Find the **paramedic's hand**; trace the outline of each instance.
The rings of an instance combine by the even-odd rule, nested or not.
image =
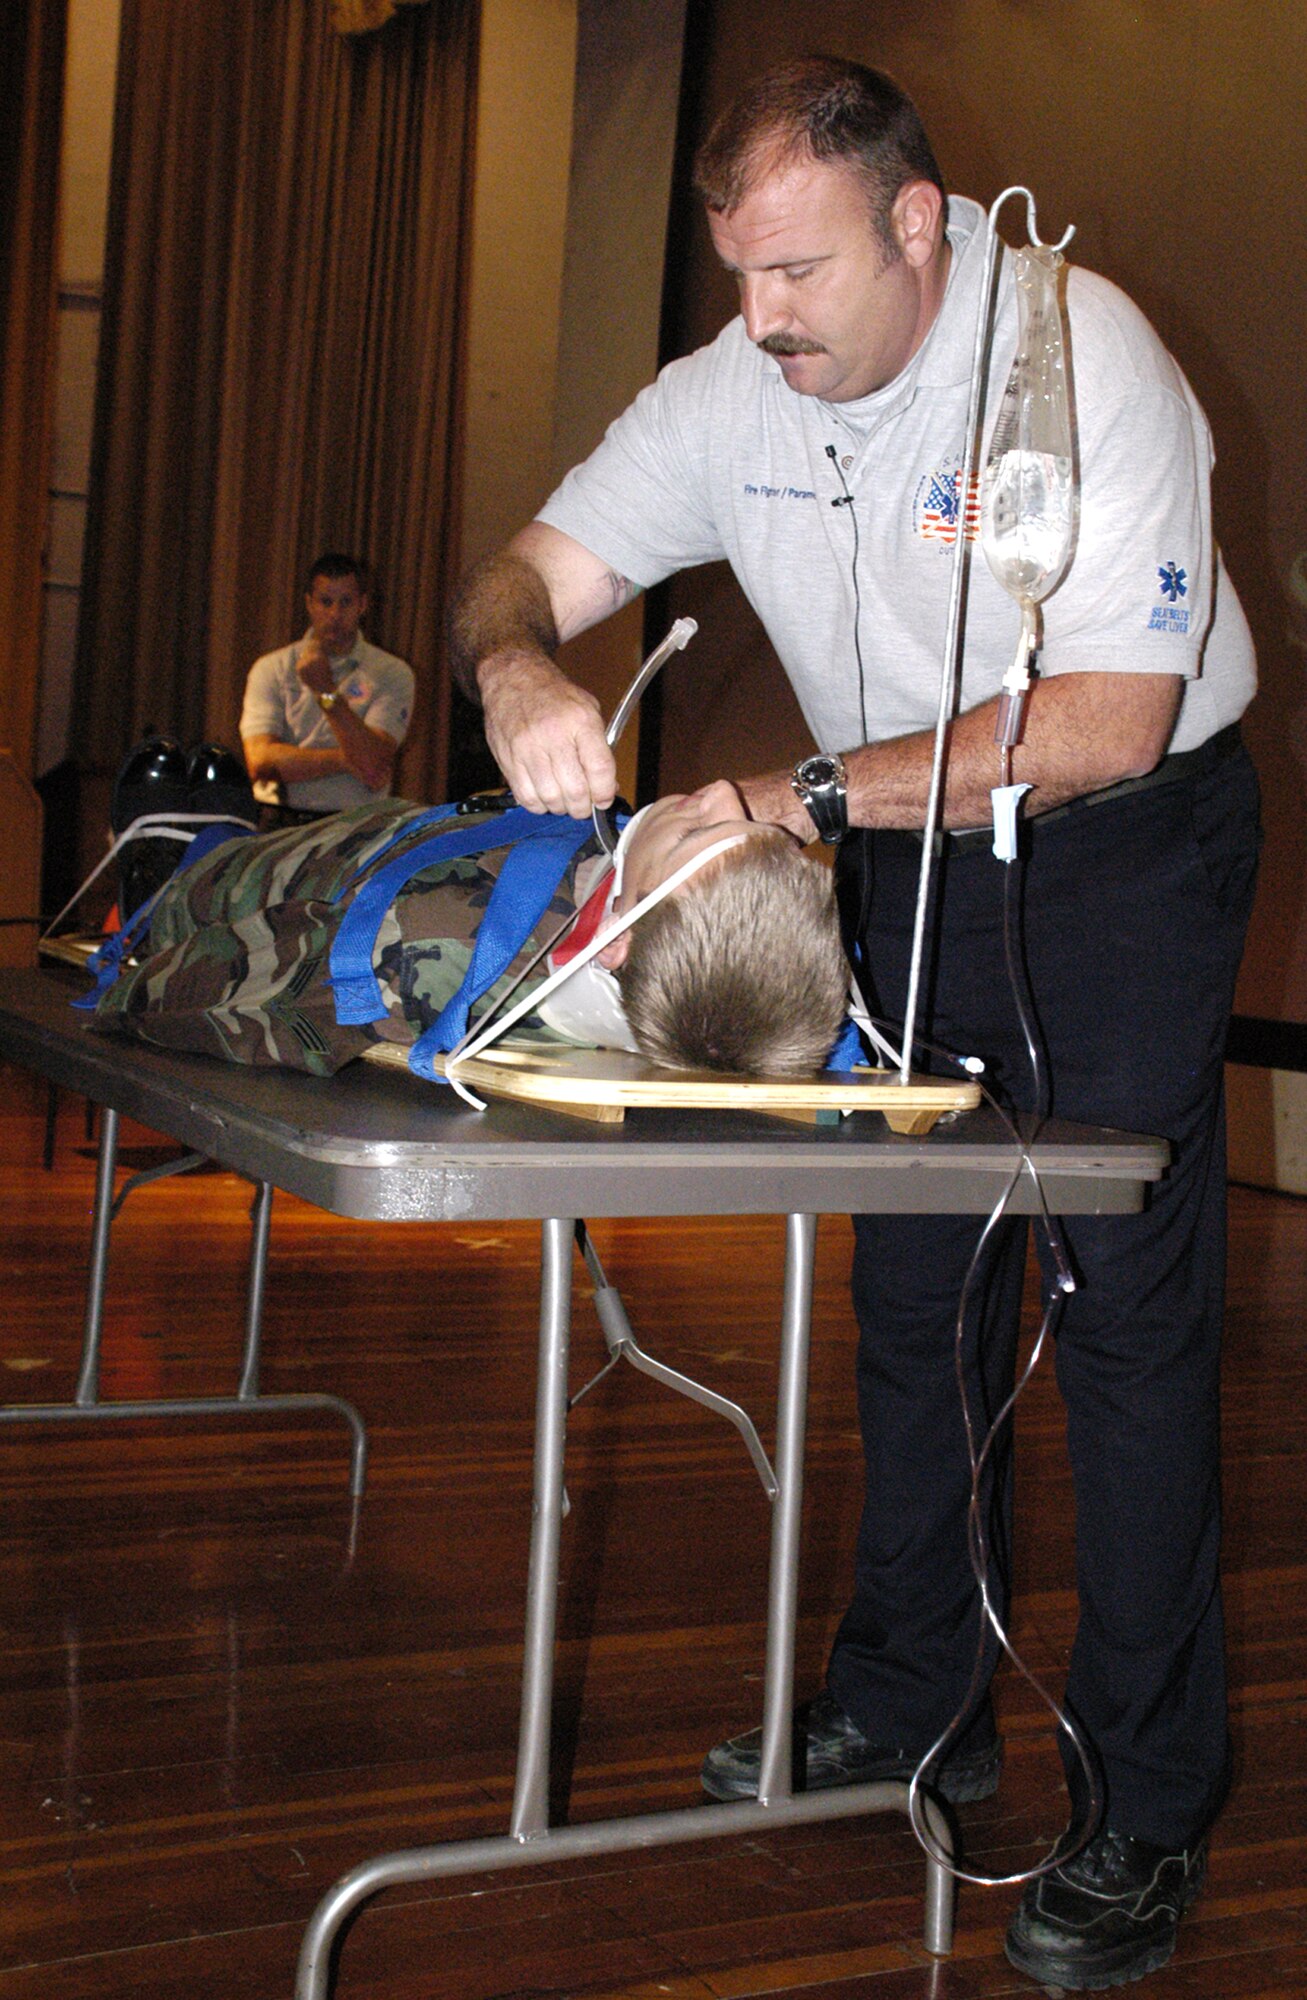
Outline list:
[[[588,817],[593,808],[611,805],[616,793],[616,767],[597,700],[567,678],[544,653],[515,649],[492,654],[479,665],[478,676],[488,745],[519,804],[532,811],[560,813],[579,819]]]
[[[736,788],[742,799],[749,818],[756,823],[783,828],[805,845],[813,843],[817,837],[817,830],[804,805],[800,802],[791,785],[789,771],[785,771],[737,781]]]
[[[297,673],[303,684],[315,694],[328,693],[334,691],[334,681],[329,661],[322,645],[316,635],[310,634],[300,649],[296,663]]]

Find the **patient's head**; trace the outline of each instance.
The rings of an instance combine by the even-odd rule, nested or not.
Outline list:
[[[625,1014],[643,1054],[664,1065],[777,1076],[809,1076],[822,1067],[844,1019],[849,972],[842,948],[830,870],[804,854],[784,831],[750,823],[732,786],[722,781],[689,796],[660,799],[636,829],[627,855],[620,908],[629,909],[676,868],[715,841],[737,833],[741,843],[710,862],[640,920],[602,955],[620,980]]]

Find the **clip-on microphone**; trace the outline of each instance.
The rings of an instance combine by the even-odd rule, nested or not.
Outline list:
[[[840,483],[844,490],[842,496],[832,499],[829,504],[833,507],[851,506],[854,498],[848,488],[837,454],[836,447],[832,444],[828,444],[825,448],[826,454],[831,461],[840,479]]]

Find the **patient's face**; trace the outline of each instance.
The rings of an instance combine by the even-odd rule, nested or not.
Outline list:
[[[768,830],[749,821],[734,786],[722,779],[687,795],[667,795],[653,804],[634,831],[626,853],[621,893],[616,906],[619,914],[629,910],[683,864],[717,841],[733,834],[763,834]],[[692,893],[695,877],[684,885],[684,890]]]

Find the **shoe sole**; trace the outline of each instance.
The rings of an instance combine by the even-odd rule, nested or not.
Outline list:
[[[1014,1946],[1010,1939],[1005,1939],[1005,1955],[1014,1967],[1043,1987],[1074,1991],[1101,1991],[1128,1984],[1143,1978],[1166,1965],[1173,1955],[1176,1941],[1174,1933],[1152,1949],[1112,1968],[1102,1967],[1092,1973],[1068,1966],[1065,1960],[1056,1954],[1032,1950],[1027,1953]]]
[[[947,1769],[932,1780],[928,1788],[953,1805],[976,1803],[992,1797],[1000,1785],[1001,1751],[997,1746],[987,1762],[963,1770]],[[736,1780],[705,1765],[700,1774],[702,1789],[715,1800],[728,1803],[752,1799],[757,1797],[757,1778]],[[893,1768],[865,1769],[836,1779],[807,1785],[802,1790],[809,1792],[839,1789],[861,1784],[910,1781],[916,1766],[898,1766]]]

